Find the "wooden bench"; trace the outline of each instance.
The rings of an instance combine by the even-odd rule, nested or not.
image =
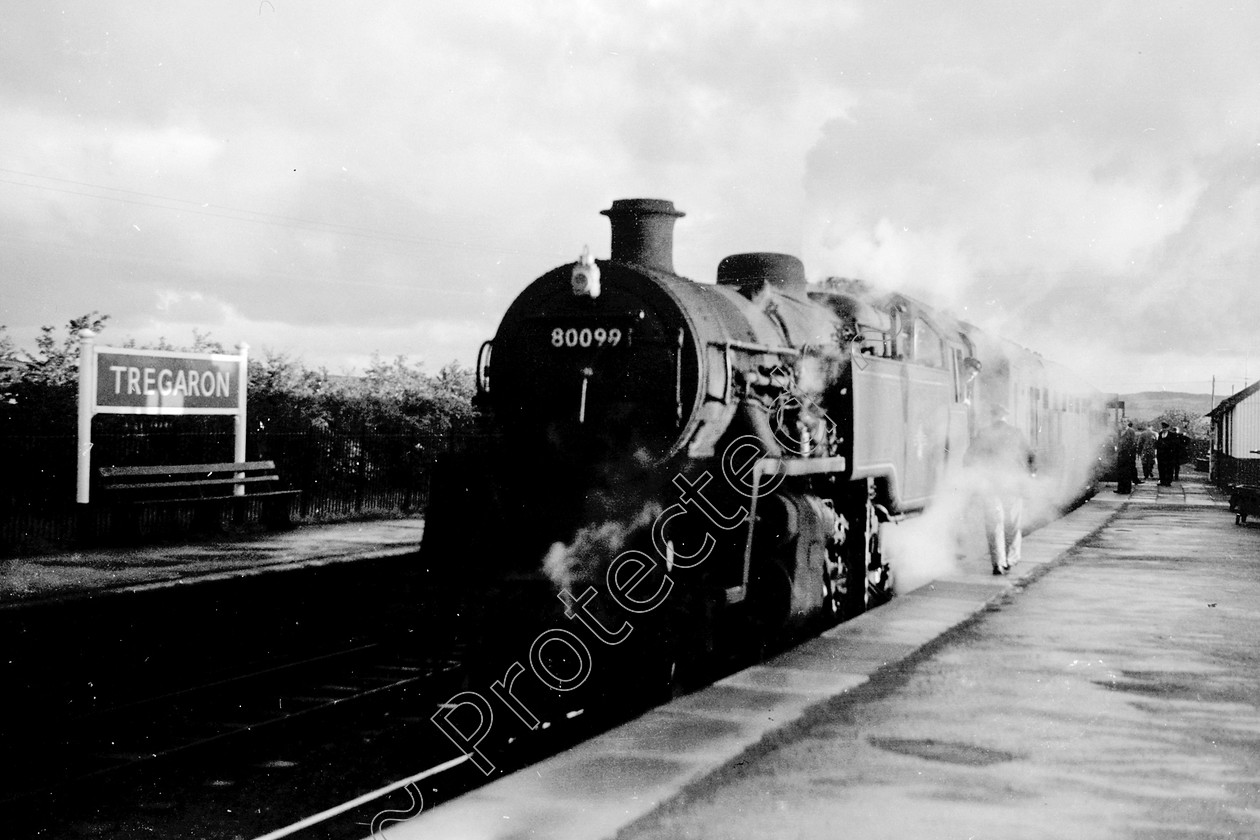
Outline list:
[[[240,525],[244,520],[247,506],[251,500],[262,499],[261,520],[268,527],[283,527],[289,523],[292,501],[300,494],[299,490],[275,489],[280,479],[273,461],[239,462],[145,466],[101,467],[99,488],[110,503],[127,505],[206,504],[216,506],[216,512],[226,505],[232,509],[234,522]],[[237,484],[244,487],[243,496],[233,492]]]

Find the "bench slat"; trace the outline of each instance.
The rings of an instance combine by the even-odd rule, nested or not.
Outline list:
[[[115,490],[151,489],[241,484],[245,483],[279,481],[279,476],[273,475],[269,476],[250,476],[239,478],[206,479],[181,481],[120,483],[112,485],[107,489]]]
[[[275,461],[258,461],[254,462],[192,464],[174,465],[106,467],[99,467],[99,472],[103,478],[134,476],[142,476],[228,472],[246,472],[266,470],[275,470]]]
[[[292,501],[301,497],[301,491],[293,489],[262,489],[268,486],[276,487],[280,479],[274,461],[267,461],[104,467],[98,468],[101,494],[109,496],[108,503],[120,511],[172,505],[207,507],[213,505],[218,509],[213,523],[216,528],[222,526],[222,512],[230,509],[234,526],[246,524],[249,508],[257,507],[262,525],[285,527],[290,523]],[[145,528],[140,522],[123,513],[120,527],[131,527],[138,533]],[[193,524],[206,525],[211,521],[199,519]]]
[[[266,491],[252,492],[242,496],[230,495],[136,500],[121,500],[116,504],[125,505],[148,505],[185,504],[197,502],[224,501],[238,501],[247,502],[265,497],[286,496],[300,496],[301,490],[276,490],[274,491]]]

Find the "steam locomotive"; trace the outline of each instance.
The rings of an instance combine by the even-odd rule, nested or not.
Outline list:
[[[898,293],[879,293],[856,280],[807,281],[799,258],[777,253],[740,253],[721,260],[714,283],[694,282],[673,271],[674,222],[684,215],[669,200],[629,199],[611,204],[611,258],[583,257],[545,273],[519,294],[477,359],[478,401],[494,433],[483,445],[442,464],[433,490],[423,557],[433,572],[484,592],[488,607],[477,621],[502,644],[548,623],[592,635],[611,650],[635,633],[641,654],[669,664],[665,680],[726,650],[755,650],[773,639],[855,615],[890,597],[897,570],[883,551],[883,534],[901,517],[924,509],[944,489],[991,405],[1003,405],[1037,451],[1042,485],[1064,501],[1085,491],[1108,420],[1105,396],[1042,357]],[[547,646],[536,641],[529,651],[562,688],[583,673],[584,659],[571,642],[549,646],[562,661],[546,664]]]

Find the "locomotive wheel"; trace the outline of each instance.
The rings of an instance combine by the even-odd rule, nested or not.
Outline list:
[[[626,672],[635,675],[627,687],[631,690],[645,692],[652,703],[662,703],[686,694],[709,681],[715,653],[715,607],[718,590],[713,590],[705,582],[679,577],[669,599],[650,616],[626,616],[636,628],[634,632],[643,634],[638,643],[645,647],[637,667]]]
[[[883,508],[868,499],[862,507],[860,517],[853,525],[834,565],[834,569],[829,568],[828,588],[825,592],[828,609],[841,620],[850,619],[888,600],[892,591],[889,570],[883,558],[879,526],[889,518]]]
[[[845,585],[841,571],[843,567],[842,560],[829,556],[827,565],[822,594],[823,603],[829,617],[834,621],[840,615],[844,598]]]
[[[841,621],[848,620],[866,611],[868,599],[867,572],[867,540],[850,539],[844,548],[838,565],[836,577],[832,585],[832,596],[830,600],[834,605],[834,612]]]
[[[891,598],[892,592],[890,568],[884,560],[881,543],[880,526],[892,519],[882,506],[868,504],[868,521],[872,526],[868,533],[868,547],[866,557],[867,561],[865,579],[865,608],[870,608],[885,603]]]
[[[783,566],[772,559],[755,565],[750,583],[749,604],[756,635],[765,640],[772,638],[786,625],[791,608],[792,582]]]
[[[710,653],[710,660],[719,659],[728,664],[745,667],[762,661],[775,643],[781,640],[791,609],[792,582],[781,565],[773,560],[754,560],[747,597],[743,603],[727,617],[721,619],[721,654]]]
[[[860,614],[864,609],[864,600],[862,594],[865,587],[862,558],[851,544],[840,547],[834,559],[829,559],[827,573],[824,583],[824,602],[828,612],[834,620],[843,621]]]

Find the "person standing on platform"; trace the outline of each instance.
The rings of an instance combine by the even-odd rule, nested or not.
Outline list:
[[[1142,466],[1142,480],[1150,480],[1153,475],[1156,451],[1156,445],[1157,436],[1152,425],[1148,424],[1138,435],[1138,451]]]
[[[1160,486],[1170,487],[1173,480],[1173,467],[1175,442],[1167,422],[1162,422],[1160,431],[1156,441],[1157,466]]]
[[[1137,437],[1131,421],[1121,430],[1117,443],[1117,460],[1116,464],[1117,480],[1117,487],[1115,492],[1122,494],[1128,494],[1132,492],[1133,482],[1136,476]]]
[[[1006,421],[1007,413],[1005,406],[995,404],[991,407],[992,423],[977,434],[964,458],[964,465],[974,469],[983,501],[985,526],[993,574],[1003,575],[1020,560],[1022,544],[1022,516],[1024,491],[1030,475],[1035,475],[1035,454],[1024,435]]]
[[[1172,432],[1172,437],[1174,441],[1173,480],[1180,481],[1180,468],[1188,448],[1188,440],[1186,436],[1180,432],[1179,427],[1174,426]]]

